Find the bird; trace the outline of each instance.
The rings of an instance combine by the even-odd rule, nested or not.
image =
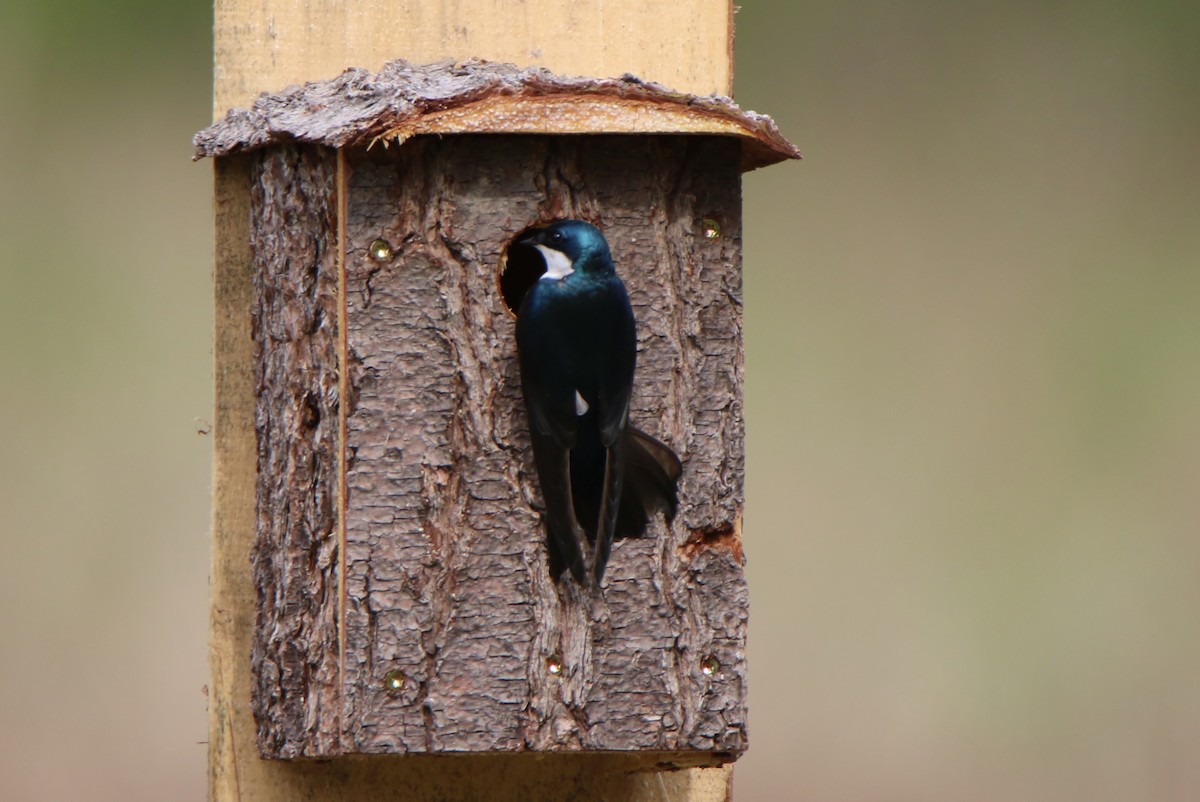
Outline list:
[[[628,423],[637,353],[636,324],[626,288],[616,272],[609,245],[600,229],[585,221],[568,219],[525,231],[515,244],[538,250],[546,268],[521,299],[516,322],[516,337],[521,383],[535,465],[545,504],[544,518],[550,574],[558,582],[567,572],[582,586],[601,585],[614,538],[642,536],[652,516],[661,511],[669,523],[676,515],[682,464],[671,448]]]

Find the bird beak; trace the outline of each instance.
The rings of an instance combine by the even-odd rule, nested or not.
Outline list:
[[[515,244],[528,247],[535,247],[540,241],[544,229],[538,228],[528,230],[523,236],[516,240]]]

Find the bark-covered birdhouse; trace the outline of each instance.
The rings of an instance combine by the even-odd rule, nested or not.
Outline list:
[[[743,573],[743,374],[740,177],[743,171],[798,156],[767,118],[742,111],[725,99],[683,95],[634,79],[567,79],[539,70],[478,62],[416,66],[396,61],[375,75],[360,70],[263,98],[196,136],[197,155],[249,160],[258,469],[256,547],[251,559],[259,590],[252,698],[262,754],[280,758],[370,754],[539,751],[641,751],[668,765],[706,765],[733,759],[747,747],[745,640],[749,601]],[[544,499],[533,460],[513,332],[522,297],[545,267],[533,250],[514,244],[526,231],[563,219],[587,220],[604,232],[636,317],[637,359],[628,420],[676,452],[682,465],[675,517],[654,516],[644,536],[616,541],[601,585],[590,588],[549,571]]]

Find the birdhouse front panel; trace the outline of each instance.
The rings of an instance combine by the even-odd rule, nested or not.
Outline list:
[[[344,232],[344,571],[341,748],[364,753],[532,750],[649,750],[737,753],[745,747],[744,644],[747,603],[740,544],[743,461],[739,146],[718,137],[594,136],[465,136],[413,139],[398,147],[345,154],[342,169]],[[605,233],[637,318],[638,357],[629,421],[674,449],[683,462],[678,513],[669,528],[658,518],[643,538],[617,541],[601,588],[592,592],[550,575],[541,496],[532,462],[514,340],[514,314],[501,289],[515,238],[526,228],[564,218],[588,220]]]

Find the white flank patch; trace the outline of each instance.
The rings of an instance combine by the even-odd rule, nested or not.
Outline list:
[[[574,272],[572,261],[563,253],[538,243],[537,249],[542,253],[548,270],[538,280],[561,280]]]
[[[575,391],[575,407],[577,416],[582,416],[586,414],[590,407],[578,391]]]

